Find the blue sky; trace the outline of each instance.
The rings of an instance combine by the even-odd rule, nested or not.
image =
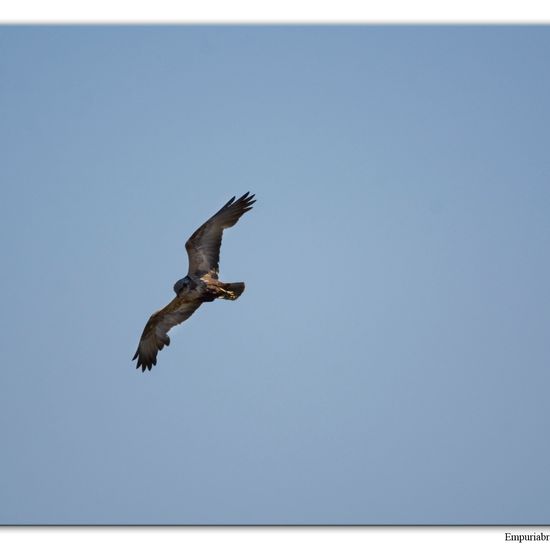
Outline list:
[[[0,523],[251,524],[548,523],[550,308],[549,72],[550,29],[541,27],[5,27],[0,28],[1,241],[4,261],[0,307],[3,376],[0,388]],[[257,195],[256,207],[223,236],[221,279],[247,282],[246,291],[238,301],[207,304],[171,333],[172,343],[151,372],[136,371],[131,359],[147,317],[172,299],[172,284],[187,272],[184,240],[231,197],[249,190]]]

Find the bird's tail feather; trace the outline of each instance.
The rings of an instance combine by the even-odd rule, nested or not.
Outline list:
[[[224,293],[221,297],[225,299],[235,300],[244,292],[245,288],[245,282],[237,282],[235,283],[224,283],[222,288],[223,288]]]

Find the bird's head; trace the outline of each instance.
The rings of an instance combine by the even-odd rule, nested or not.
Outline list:
[[[173,289],[174,291],[177,295],[188,287],[189,280],[187,276],[185,278],[178,280],[174,285]]]

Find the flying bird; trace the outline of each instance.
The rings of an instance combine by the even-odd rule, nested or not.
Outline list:
[[[170,303],[150,317],[142,333],[137,350],[132,360],[138,359],[136,368],[142,368],[142,372],[156,364],[158,352],[171,343],[167,333],[171,328],[184,322],[205,302],[211,302],[218,298],[229,300],[235,300],[244,292],[245,286],[244,282],[224,283],[218,279],[220,250],[223,230],[235,225],[243,214],[252,209],[254,196],[248,192],[236,200],[234,196],[215,214],[194,232],[185,245],[189,261],[189,267],[187,275],[175,283],[173,289],[176,296]]]

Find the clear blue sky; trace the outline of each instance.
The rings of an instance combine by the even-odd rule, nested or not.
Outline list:
[[[547,523],[550,519],[549,439],[550,389],[550,28],[529,27],[110,27],[0,27],[1,244],[2,248],[0,430],[0,523],[247,523],[430,523]],[[147,317],[172,299],[172,284],[187,272],[184,240],[231,196],[250,190],[258,195],[256,207],[224,235],[220,274],[224,281],[247,281],[246,291],[238,301],[207,304],[171,333],[172,343],[151,372],[136,371],[131,359]]]

